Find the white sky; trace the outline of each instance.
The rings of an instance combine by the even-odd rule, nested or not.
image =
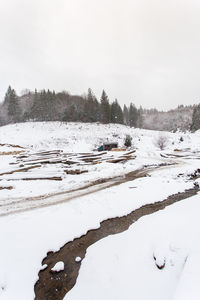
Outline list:
[[[179,104],[192,104],[200,102],[200,0],[72,0],[0,0],[0,94],[2,99],[9,84],[19,92],[25,88],[34,89],[50,88],[58,91],[67,90],[73,93],[82,94],[90,87],[99,98],[102,89],[105,89],[111,101],[117,98],[121,104],[133,102],[138,106],[151,107],[166,109],[175,107]]]

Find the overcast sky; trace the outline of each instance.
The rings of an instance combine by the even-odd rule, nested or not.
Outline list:
[[[133,102],[138,106],[166,109],[173,108],[180,104],[192,104],[200,102],[200,0],[71,0],[0,0],[0,95],[2,99],[9,84],[19,92],[24,89],[45,88],[55,89],[57,91],[66,90],[72,93],[83,94],[90,87],[99,98],[102,89],[105,89],[111,101],[117,98],[121,104]]]

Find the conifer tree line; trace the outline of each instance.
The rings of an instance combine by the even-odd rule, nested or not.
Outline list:
[[[0,124],[3,125],[10,123],[24,122],[29,121],[60,121],[69,122],[73,121],[88,122],[100,122],[104,124],[111,123],[125,124],[127,125],[136,127],[138,123],[140,112],[132,102],[129,107],[124,106],[123,111],[116,98],[112,103],[109,100],[108,96],[104,90],[103,91],[100,99],[98,100],[90,88],[88,89],[88,93],[83,96],[70,95],[67,91],[56,93],[54,91],[46,90],[39,91],[35,90],[34,92],[26,91],[22,96],[18,96],[13,88],[9,86],[2,104],[0,108]]]
[[[0,105],[0,125],[12,123],[32,121],[55,121],[72,122],[76,121],[83,122],[99,122],[104,124],[111,123],[125,124],[132,127],[136,127],[148,129],[159,130],[175,131],[179,129],[184,131],[189,130],[194,131],[200,129],[200,105],[192,105],[186,106],[180,105],[175,109],[165,112],[154,109],[145,109],[141,107],[137,108],[132,102],[129,106],[124,105],[122,110],[116,98],[112,103],[103,89],[100,99],[98,100],[90,88],[85,96],[72,95],[65,91],[56,93],[53,91],[48,90],[34,91],[25,91],[22,96],[18,96],[13,88],[9,86],[4,98],[4,100]]]

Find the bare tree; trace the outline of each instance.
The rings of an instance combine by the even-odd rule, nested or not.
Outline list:
[[[160,134],[155,141],[155,145],[161,150],[164,150],[166,147],[168,143],[168,137],[166,135],[162,134]]]

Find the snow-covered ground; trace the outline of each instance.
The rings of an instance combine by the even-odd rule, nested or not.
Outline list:
[[[168,142],[166,148],[161,151],[156,144],[156,140],[161,133],[130,128],[122,125],[109,125],[71,123],[63,124],[56,122],[48,123],[30,123],[11,125],[0,128],[0,189],[0,213],[13,212],[8,208],[20,203],[22,211],[24,206],[33,200],[39,203],[37,209],[8,215],[0,218],[0,235],[1,239],[0,256],[0,299],[16,299],[25,300],[34,299],[34,284],[37,280],[42,260],[50,250],[56,251],[67,242],[86,233],[90,229],[98,228],[101,221],[113,217],[125,215],[145,204],[164,200],[170,195],[181,192],[194,186],[192,182],[187,175],[199,167],[200,133],[162,133],[167,136]],[[143,218],[129,228],[127,232],[106,238],[90,247],[82,264],[77,284],[66,296],[66,299],[116,299],[161,300],[183,300],[180,295],[186,287],[184,276],[188,278],[186,272],[187,265],[195,252],[195,260],[200,258],[198,241],[200,222],[198,218],[199,204],[198,195],[179,203],[175,204],[161,212]],[[73,154],[91,152],[104,142],[116,140],[122,147],[126,133],[133,137],[133,147],[135,151],[136,158],[125,162],[113,164],[106,160],[101,163],[81,165],[78,160],[76,166],[70,166],[70,171],[79,168],[89,172],[78,175],[69,175],[64,172],[63,165],[59,163],[41,166],[27,171],[11,173],[14,168],[23,168],[27,166],[26,162],[20,167],[21,162],[17,161],[20,155],[25,154],[33,157],[34,153],[43,151],[62,150],[62,157],[66,156],[70,159],[75,160]],[[161,168],[149,171],[148,176],[131,181],[80,197],[78,193],[73,200],[65,202],[65,192],[85,186],[96,180],[115,177],[147,166],[167,164]],[[40,208],[40,197],[48,195],[54,197],[64,202],[56,205]],[[60,176],[62,181],[42,180],[22,180],[24,175],[33,178],[45,176]],[[165,261],[166,265],[164,269],[160,270],[155,266],[154,254],[158,263]],[[114,158],[118,158],[122,153],[112,153]],[[14,153],[14,151],[25,151],[21,153]],[[192,299],[200,299],[200,293],[197,297]]]
[[[199,280],[200,243],[198,238],[200,234],[199,212],[200,208],[199,196],[194,196],[182,202],[167,208],[163,211],[142,218],[130,227],[129,230],[120,234],[108,237],[89,247],[85,260],[83,260],[76,286],[66,295],[65,300],[75,300],[79,299],[86,300],[100,300],[104,299],[117,300],[125,299],[150,300],[195,300],[200,299]],[[165,264],[164,268],[160,270],[157,266],[161,266]]]
[[[123,176],[123,174],[140,168],[146,165],[165,163],[170,163],[170,158],[167,160],[160,157],[161,151],[155,143],[160,134],[164,135],[168,138],[167,147],[164,152],[171,152],[175,149],[186,149],[185,155],[189,148],[189,154],[197,155],[200,148],[200,133],[192,134],[179,132],[175,134],[169,133],[160,133],[153,131],[143,130],[130,128],[126,126],[110,124],[106,125],[94,124],[47,122],[45,123],[27,123],[11,125],[0,127],[0,186],[5,188],[6,184],[13,187],[12,189],[4,189],[0,190],[0,199],[4,202],[11,198],[17,200],[26,197],[43,196],[59,192],[63,192],[85,186],[94,181],[104,178],[110,178],[118,176]],[[29,166],[35,154],[44,151],[61,150],[61,156],[65,155],[73,161],[75,158],[69,154],[91,152],[104,142],[111,141],[117,141],[119,146],[123,146],[125,135],[130,134],[133,139],[133,144],[132,148],[136,149],[136,159],[128,161],[124,164],[115,164],[107,163],[105,159],[101,164],[87,164],[71,165],[69,170],[79,169],[86,172],[78,176],[70,175],[64,172],[70,167],[59,163],[41,165],[39,160],[37,166],[27,172],[16,172],[12,174],[6,174],[16,169]],[[61,177],[62,181],[50,181],[44,179],[53,176]],[[29,162],[28,159],[19,159],[20,154],[30,156]],[[122,152],[113,152],[112,155],[116,158],[123,154]],[[21,180],[27,177],[34,179],[43,177],[43,180]],[[25,148],[12,147],[8,145],[18,145]],[[2,155],[1,153],[13,153],[13,155]],[[25,151],[17,155],[15,151]],[[52,159],[56,159],[57,153]],[[108,153],[107,157],[111,156]],[[172,163],[175,160],[171,159]],[[182,136],[182,143],[180,140]]]

